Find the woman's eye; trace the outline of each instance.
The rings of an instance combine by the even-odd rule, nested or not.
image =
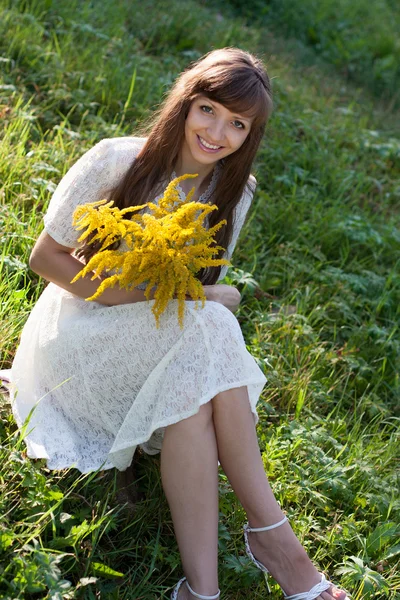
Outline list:
[[[212,107],[207,105],[202,105],[200,108],[202,111],[209,114],[212,113]]]
[[[236,128],[240,129],[244,129],[244,124],[241,122],[237,120],[236,119],[233,123]]]

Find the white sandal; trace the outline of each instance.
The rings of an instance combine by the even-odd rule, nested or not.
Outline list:
[[[248,537],[248,533],[266,531],[274,529],[284,524],[288,520],[286,516],[280,521],[270,526],[259,528],[251,528],[247,522],[244,526],[244,534],[246,553],[252,561],[259,569],[268,574],[269,572],[267,568],[255,558],[250,548]],[[327,580],[323,574],[321,574],[321,581],[310,590],[307,592],[291,595],[287,595],[283,592],[285,600],[314,600],[323,592],[329,589],[332,584]],[[271,592],[267,579],[266,582],[268,592],[271,593]],[[350,600],[347,594],[344,600]]]
[[[171,600],[177,600],[179,590],[182,584],[185,582],[187,587],[188,588],[190,593],[195,597],[201,600],[217,600],[220,596],[220,590],[218,590],[217,594],[211,596],[201,595],[193,591],[188,582],[186,578],[187,577],[183,577],[177,584],[173,591],[171,596]]]

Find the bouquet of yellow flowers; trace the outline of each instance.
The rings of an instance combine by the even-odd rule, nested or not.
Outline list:
[[[213,266],[230,265],[229,260],[212,258],[223,247],[214,245],[214,235],[225,223],[225,219],[209,229],[202,226],[206,216],[219,207],[192,201],[194,187],[185,199],[181,199],[177,187],[180,181],[198,175],[183,175],[172,180],[157,204],[153,202],[123,209],[113,207],[113,201],[103,200],[78,206],[73,214],[73,224],[77,230],[84,230],[78,241],[99,242],[99,250],[71,282],[92,273],[92,280],[102,276],[102,281],[94,295],[86,299],[95,301],[107,288],[117,286],[129,290],[147,281],[145,296],[148,301],[152,288],[156,286],[152,310],[159,328],[159,318],[174,295],[178,300],[178,322],[183,329],[184,302],[187,295],[197,302],[201,300],[203,306],[206,299],[202,285],[195,275],[202,268]],[[124,241],[127,248],[108,249],[117,241]],[[149,211],[140,213],[145,207]]]

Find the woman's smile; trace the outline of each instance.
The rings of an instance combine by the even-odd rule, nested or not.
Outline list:
[[[213,153],[217,152],[223,148],[223,146],[219,145],[214,145],[208,142],[203,138],[199,135],[197,133],[198,142],[199,140],[199,145],[204,151]]]

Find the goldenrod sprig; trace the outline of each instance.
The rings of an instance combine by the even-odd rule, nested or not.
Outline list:
[[[202,284],[195,276],[200,269],[212,266],[231,265],[227,259],[217,259],[213,257],[223,248],[214,244],[214,235],[225,224],[225,220],[208,229],[203,224],[207,216],[219,207],[192,201],[194,188],[185,199],[181,199],[177,187],[180,181],[198,175],[184,175],[171,181],[158,203],[151,202],[138,206],[121,209],[114,207],[112,201],[103,200],[79,206],[74,212],[73,223],[77,230],[84,230],[78,241],[99,242],[100,248],[71,282],[92,273],[92,280],[101,275],[103,279],[96,292],[88,300],[96,300],[107,288],[117,286],[129,290],[147,281],[145,295],[148,300],[152,289],[156,285],[152,310],[158,327],[160,317],[170,300],[176,296],[178,303],[178,319],[182,329],[183,325],[185,298],[189,296],[196,301],[196,309],[200,300],[203,306],[206,299]],[[108,249],[116,240],[123,240],[128,248]]]

